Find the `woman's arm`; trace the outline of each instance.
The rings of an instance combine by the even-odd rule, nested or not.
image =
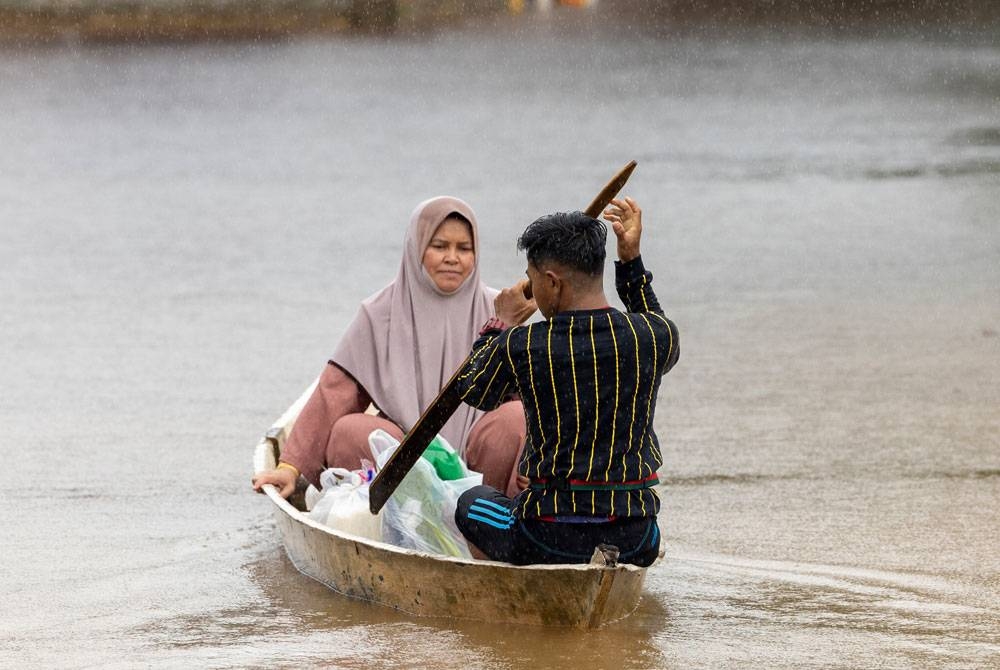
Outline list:
[[[368,395],[353,378],[331,361],[321,374],[318,384],[303,408],[282,451],[277,469],[261,473],[252,481],[255,490],[260,491],[263,484],[272,484],[279,487],[282,497],[288,497],[294,490],[299,474],[318,487],[318,476],[325,466],[325,455],[331,429],[338,419],[348,414],[364,412],[371,401]]]

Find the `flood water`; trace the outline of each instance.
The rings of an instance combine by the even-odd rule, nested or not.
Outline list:
[[[534,24],[524,18],[421,37],[343,38],[235,45],[71,46],[0,50],[0,412],[5,483],[0,490],[0,667],[657,668],[986,668],[1000,662],[1000,39],[838,38],[776,33],[648,35],[613,24],[563,22],[557,13]],[[484,278],[494,286],[511,284],[524,270],[513,240],[530,220],[553,210],[582,208],[617,168],[633,157],[640,163],[627,189],[645,211],[644,255],[662,303],[682,330],[682,360],[664,382],[656,417],[665,459],[662,525],[667,557],[651,569],[635,615],[595,632],[420,619],[339,597],[296,572],[283,553],[266,499],[250,492],[252,449],[263,432],[318,374],[360,301],[395,274],[408,213],[419,200],[444,192],[468,199],[482,221]]]

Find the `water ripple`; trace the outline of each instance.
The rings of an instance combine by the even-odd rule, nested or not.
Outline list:
[[[1000,127],[980,127],[969,129],[954,133],[949,139],[952,144],[960,146],[980,146],[984,147],[993,146],[1000,146]]]

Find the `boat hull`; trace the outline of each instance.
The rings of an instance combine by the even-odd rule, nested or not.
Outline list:
[[[405,549],[340,532],[318,523],[278,495],[275,487],[267,485],[264,490],[274,507],[274,518],[288,557],[299,571],[343,595],[391,607],[413,615],[553,626],[593,627],[628,616],[638,605],[646,570],[632,565],[551,565],[515,566],[506,563],[446,557]],[[256,472],[274,467],[279,449],[310,389],[258,444],[254,460]]]

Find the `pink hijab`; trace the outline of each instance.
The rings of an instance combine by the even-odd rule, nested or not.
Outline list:
[[[404,252],[399,271],[393,282],[361,303],[360,309],[335,351],[332,361],[345,370],[365,389],[379,409],[406,431],[410,429],[468,355],[480,327],[494,312],[493,301],[498,291],[484,285],[479,278],[480,247],[476,217],[469,205],[456,197],[440,196],[420,203],[413,212],[404,242]],[[470,222],[476,261],[472,272],[455,292],[447,294],[440,290],[422,266],[423,254],[440,224],[452,213],[458,213]],[[466,440],[474,422],[483,413],[463,404],[439,432],[464,456]]]

